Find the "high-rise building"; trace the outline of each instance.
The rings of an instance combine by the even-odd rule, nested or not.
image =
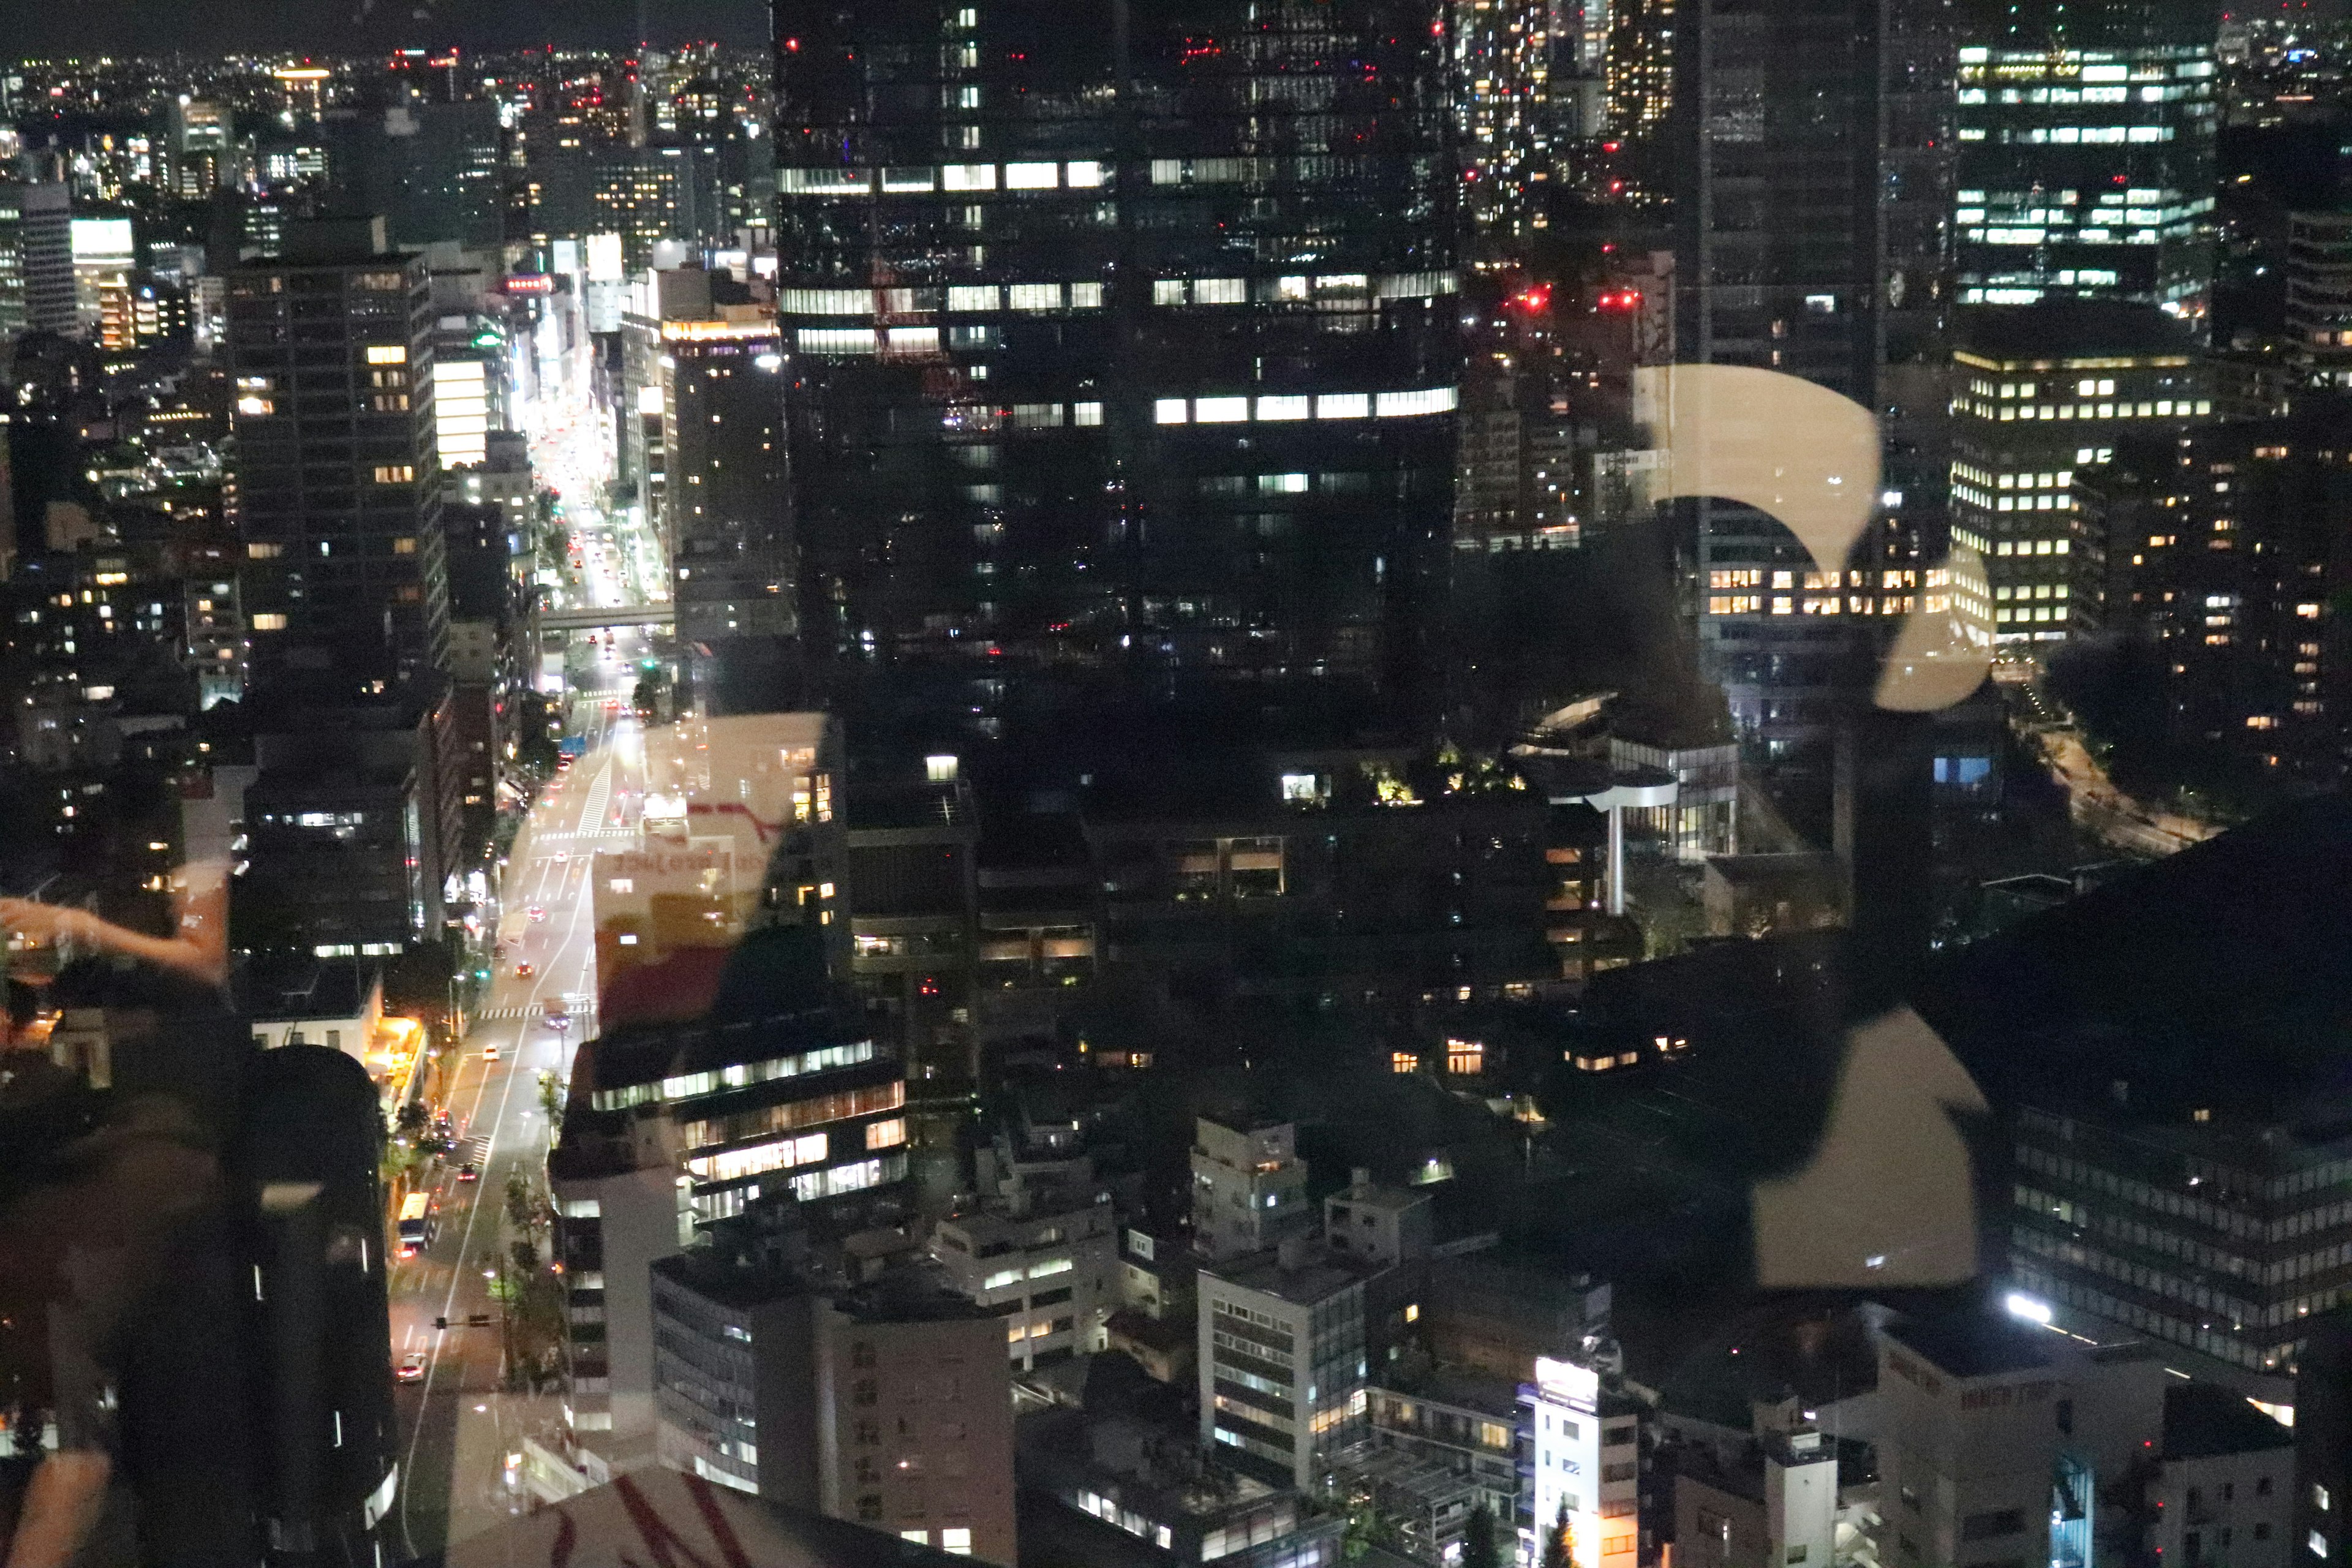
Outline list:
[[[1369,1401],[1365,1297],[1369,1268],[1291,1238],[1275,1251],[1232,1263],[1202,1267],[1197,1278],[1199,1299],[1197,1356],[1201,1436],[1224,1462],[1272,1483],[1308,1489],[1317,1486],[1337,1453],[1366,1436]]]
[[[1883,481],[1873,525],[1845,563],[1816,563],[1784,525],[1753,507],[1709,500],[1695,503],[1701,657],[1707,676],[1723,689],[1741,736],[1768,763],[1793,759],[1824,742],[1854,682],[1864,617],[1896,612],[1922,589],[1919,548],[1937,531],[1940,480],[1931,434],[1915,427],[1937,413],[1936,342],[1948,259],[1941,205],[1948,195],[1948,140],[1936,90],[1950,48],[1938,8],[1911,1],[1808,0],[1796,5],[1751,0],[1685,0],[1676,17],[1675,89],[1685,107],[1676,323],[1685,362],[1751,366],[1811,380],[1871,409],[1882,421]]]
[[[777,6],[780,305],[793,357],[791,444],[806,641],[819,653],[975,681],[952,696],[960,720],[987,730],[1014,670],[1123,671],[1158,680],[1316,680],[1394,689],[1412,668],[1449,508],[1455,379],[1454,235],[1442,14],[1429,0],[1188,4],[1129,8],[1118,26],[1073,27],[1066,8],[1033,0],[975,7],[797,0]]]
[[[1587,25],[1579,44],[1587,69],[1597,63],[1603,73],[1606,132],[1619,148],[1607,165],[1612,175],[1605,193],[1635,206],[1662,207],[1672,194],[1670,118],[1675,96],[1676,0],[1612,0],[1605,5],[1586,5]]]
[[[2287,354],[2303,368],[2305,378],[2315,384],[2352,385],[2352,213],[2304,211],[2290,214],[2286,268],[2285,331]]]
[[[1506,260],[1521,253],[1533,231],[1549,224],[1543,198],[1553,177],[1553,148],[1561,128],[1553,108],[1554,78],[1563,57],[1573,60],[1576,41],[1556,0],[1452,0],[1449,15],[1454,111],[1463,179],[1462,213],[1471,230],[1475,261]]]
[[[60,183],[34,183],[18,188],[18,252],[23,280],[23,325],[33,330],[65,333],[74,331],[77,323],[75,279],[69,186]]]
[[[2086,543],[2105,552],[2103,624],[2144,637],[2158,659],[2148,677],[2163,692],[2164,738],[2184,749],[2234,753],[2262,767],[2328,781],[2340,773],[2345,650],[2327,625],[2329,601],[2347,574],[2346,519],[2352,516],[2352,479],[2332,448],[2343,418],[2329,394],[2303,393],[2288,416],[2210,424],[2119,450],[2117,460],[2079,479]]]
[[[0,336],[12,336],[27,327],[25,266],[25,185],[14,180],[0,180]]]
[[[182,93],[170,105],[168,133],[165,148],[169,184],[175,195],[188,201],[205,201],[215,190],[236,184],[237,166],[234,116],[227,105]]]
[[[944,1289],[930,1273],[907,1269],[854,1288],[819,1290],[786,1274],[730,1268],[698,1252],[667,1258],[653,1267],[656,1397],[663,1462],[716,1482],[1007,1568],[1014,1560],[1013,1397],[1001,1320]]]
[[[2200,0],[2136,0],[2093,5],[2032,0],[2022,5],[1978,4],[1964,15],[1958,64],[1958,153],[1953,216],[1957,300],[1959,304],[2024,304],[2056,295],[2123,299],[2201,318],[2211,276],[2217,110],[2214,99],[2216,13]]]
[[[434,443],[430,294],[421,257],[388,250],[381,219],[322,220],[289,228],[285,256],[243,265],[229,277],[228,348],[235,384],[235,521],[245,548],[245,602],[257,671],[330,649],[354,675],[411,680],[445,662],[448,614]]]
[[[680,641],[724,661],[731,646],[780,642],[794,634],[797,610],[785,473],[782,359],[777,325],[763,306],[724,306],[722,319],[663,321],[657,381],[664,433],[664,502],[658,526],[673,569],[672,595]]]
[[[83,216],[70,220],[77,325],[84,334],[109,348],[123,347],[129,323],[121,318],[127,307],[130,275],[137,261],[131,219],[120,216]]]
[[[2336,1560],[2347,1541],[2346,1511],[2352,1507],[2352,1315],[2338,1312],[2312,1320],[2310,1337],[2303,1351],[2294,1384],[2295,1491],[2290,1548],[2297,1563]]]
[[[1950,492],[1952,541],[1976,551],[1983,564],[1982,594],[1968,587],[1959,593],[1961,617],[1973,635],[2012,655],[2036,655],[2097,623],[2105,592],[2104,542],[2090,539],[2074,487],[2077,475],[2112,458],[2118,442],[2144,434],[2184,431],[2211,414],[2211,399],[2200,385],[2186,329],[2153,306],[2089,299],[1964,312],[1954,328]]]
[[[504,141],[497,104],[486,99],[445,102],[407,99],[381,109],[336,109],[320,125],[329,193],[339,209],[383,213],[393,243],[409,248],[443,241],[493,247],[502,237]]]

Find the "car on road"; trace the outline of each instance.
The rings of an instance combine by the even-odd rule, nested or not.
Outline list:
[[[534,922],[545,921],[547,916],[547,910],[541,906],[530,906],[527,911],[529,920]]]
[[[553,858],[558,865],[568,864],[568,851],[559,849],[553,854]]]
[[[412,1352],[405,1355],[399,1363],[395,1375],[397,1383],[404,1384],[423,1383],[425,1375],[427,1358],[423,1352]]]
[[[518,977],[528,977],[534,973],[536,967],[529,961],[519,962],[514,971]]]
[[[495,1044],[490,1044],[484,1047],[481,1053],[483,1058],[486,1062],[500,1060],[500,1047]]]
[[[478,1180],[478,1172],[477,1166],[469,1162],[462,1164],[457,1175],[457,1180],[462,1184],[473,1183]]]

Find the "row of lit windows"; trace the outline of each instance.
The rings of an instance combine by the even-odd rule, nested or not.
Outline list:
[[[2210,415],[2211,405],[2209,399],[2189,400],[2185,398],[2090,403],[1997,405],[1981,402],[1956,402],[1953,412],[1971,414],[1998,422],[2176,417]]]
[[[1807,596],[1745,595],[1711,595],[1707,600],[1708,614],[1717,616],[1801,614],[1809,616],[1863,615],[1898,615],[1911,613],[1917,603],[1916,595],[1889,595],[1876,597],[1867,595]],[[1947,596],[1930,594],[1924,601],[1927,613],[1940,613],[1950,607]]]
[[[2065,49],[1992,52],[1988,47],[1971,46],[1958,50],[1961,79],[1982,79],[1989,66],[1995,75],[2011,79],[2078,79],[2089,82],[2161,81],[2168,74],[2166,62],[2170,61],[2169,75],[2187,80],[2212,77],[2215,68],[2204,46],[2179,46],[2120,51]]]
[[[1870,574],[1860,568],[1843,573],[1804,572],[1801,584],[1794,570],[1771,571],[1769,587],[1780,590],[1799,588],[1816,591],[1850,587],[1862,588],[1870,586]],[[1708,585],[1712,590],[1765,586],[1766,573],[1760,568],[1711,569]],[[1883,569],[1879,586],[1891,590],[1919,585],[1916,570]],[[1943,579],[1939,571],[1927,574],[1929,585],[1940,585]]]
[[[779,312],[783,315],[851,316],[907,314],[943,307],[953,311],[1035,310],[1065,308],[1064,283],[949,285],[943,289],[890,289],[789,288],[779,291]],[[1398,274],[1284,275],[1258,281],[1258,298],[1274,302],[1296,303],[1332,297],[1365,296],[1381,300],[1433,297],[1456,291],[1456,276],[1448,270]],[[1155,305],[1245,303],[1251,292],[1247,279],[1161,279],[1152,281]],[[1100,308],[1103,300],[1100,282],[1069,284],[1068,308]]]
[[[2127,85],[2100,85],[2077,88],[2054,87],[2034,88],[1961,88],[1956,100],[1964,107],[1997,102],[2004,105],[2051,105],[2155,103],[2203,100],[2207,90],[2199,87],[2147,83],[2135,89]]]

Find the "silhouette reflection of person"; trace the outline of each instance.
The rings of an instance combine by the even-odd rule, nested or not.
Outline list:
[[[226,975],[226,866],[200,860],[174,874],[170,933],[142,933],[79,908],[0,898],[0,932],[9,940],[8,1005],[0,1011],[0,1419],[8,1441],[0,1444],[0,1568],[61,1568],[77,1562],[131,1556],[116,1391],[128,1340],[171,1275],[175,1237],[217,1193],[218,1163],[184,1107],[155,1095],[110,1093],[50,1058],[48,1026],[36,997],[108,1007],[108,1030],[130,1039],[187,1029],[198,1016],[221,1011]]]

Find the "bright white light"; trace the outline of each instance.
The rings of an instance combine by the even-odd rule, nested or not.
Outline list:
[[[2052,1321],[2053,1312],[2049,1306],[2022,1293],[2011,1292],[2007,1295],[2004,1301],[2005,1308],[2011,1315],[2042,1325],[2047,1325]]]

